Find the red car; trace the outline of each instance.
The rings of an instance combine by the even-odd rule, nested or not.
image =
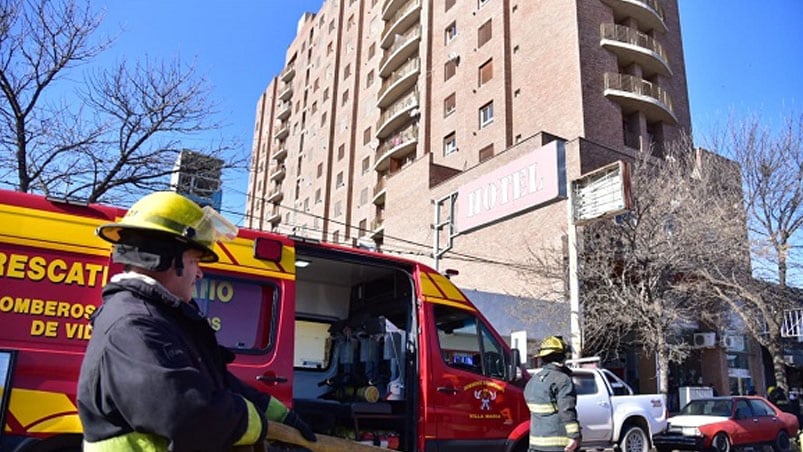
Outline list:
[[[669,418],[667,429],[653,436],[653,443],[658,452],[668,452],[674,449],[722,452],[730,452],[732,448],[750,445],[769,445],[777,452],[788,452],[791,448],[790,438],[796,437],[799,426],[797,416],[780,411],[777,407],[762,397],[750,396],[728,396],[692,400],[676,415]]]

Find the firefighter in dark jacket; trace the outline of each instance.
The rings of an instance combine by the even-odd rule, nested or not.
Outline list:
[[[526,402],[531,413],[529,444],[529,451],[554,452],[572,452],[580,446],[581,434],[576,411],[576,394],[570,371],[564,364],[567,352],[567,346],[559,336],[549,336],[541,342],[537,355],[544,364],[527,383],[524,394]]]
[[[213,248],[215,241],[236,236],[236,228],[210,207],[203,208],[175,192],[158,192],[146,196],[133,205],[120,222],[100,226],[96,234],[113,244],[112,261],[124,265],[125,272],[113,276],[103,290],[103,305],[91,316],[93,330],[80,371],[77,400],[79,416],[84,430],[84,451],[226,451],[237,445],[262,445],[270,421],[282,422],[296,428],[310,441],[317,439],[311,429],[293,412],[276,399],[244,384],[225,368],[235,355],[218,345],[215,333],[192,299],[195,282],[203,276],[198,264],[218,261]]]

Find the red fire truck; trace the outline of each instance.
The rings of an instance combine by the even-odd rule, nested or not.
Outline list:
[[[242,228],[233,241],[215,245],[221,260],[204,268],[204,279],[197,284],[195,296],[223,343],[237,354],[231,370],[245,381],[293,406],[318,432],[410,451],[521,451],[527,448],[529,415],[522,393],[527,372],[521,372],[518,356],[450,279],[417,262],[379,253]],[[96,226],[121,218],[124,210],[102,205],[77,205],[10,191],[0,192],[0,451],[55,451],[80,450],[81,430],[75,403],[76,383],[83,352],[92,332],[87,321],[99,302],[101,289],[111,275],[121,270],[109,262],[109,245],[95,236]]]

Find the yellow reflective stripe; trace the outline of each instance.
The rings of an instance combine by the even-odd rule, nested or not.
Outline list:
[[[268,421],[274,421],[283,422],[287,416],[289,409],[280,401],[275,397],[271,397],[265,414]]]
[[[570,422],[570,423],[565,424],[565,429],[568,434],[574,433],[578,433],[580,431],[580,427],[578,423],[574,422]]]
[[[247,399],[243,398],[246,404],[248,411],[248,426],[246,431],[234,445],[251,445],[256,443],[259,439],[262,433],[263,424],[255,405]]]
[[[11,392],[9,404],[9,411],[29,433],[78,433],[82,431],[80,421],[77,414],[77,408],[66,394],[54,392],[14,388]]]
[[[551,414],[557,412],[557,405],[552,403],[543,404],[527,403],[528,409],[529,407],[530,412],[540,414]]]
[[[550,446],[554,447],[565,446],[571,442],[570,438],[564,436],[542,437],[530,435],[529,438],[529,442],[530,446]]]
[[[138,432],[132,432],[127,434],[95,442],[83,441],[83,452],[116,452],[120,451],[133,452],[166,452],[168,449],[168,440],[158,435]]]

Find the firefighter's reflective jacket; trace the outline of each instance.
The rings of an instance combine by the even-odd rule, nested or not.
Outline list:
[[[576,410],[576,393],[570,374],[570,370],[563,366],[552,363],[548,363],[539,370],[527,383],[524,394],[529,409],[531,413],[530,432],[530,451],[562,452],[564,448],[573,439],[580,439],[581,435]]]

